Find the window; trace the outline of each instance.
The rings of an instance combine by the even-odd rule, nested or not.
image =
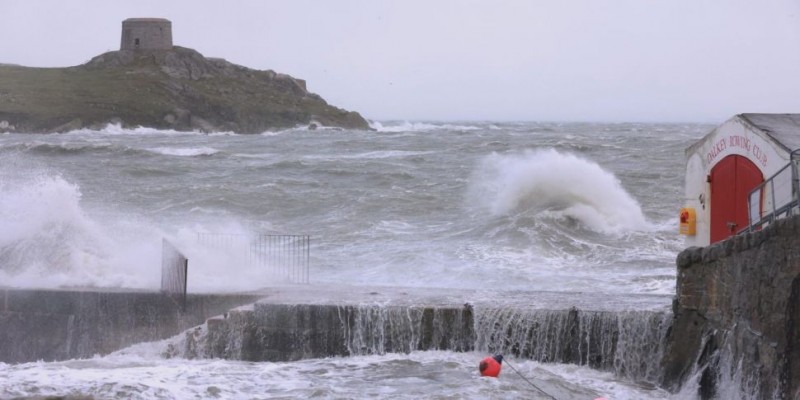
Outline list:
[[[139,38],[135,38],[134,45],[135,43],[135,47],[139,47],[140,43],[140,39]]]

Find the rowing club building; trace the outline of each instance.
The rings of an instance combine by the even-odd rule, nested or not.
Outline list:
[[[800,154],[793,153],[800,148],[800,114],[748,114],[736,115],[712,131],[686,150],[685,204],[680,213],[680,233],[686,236],[687,246],[705,246],[718,242],[738,233],[768,225],[771,220],[793,214],[797,208],[797,168],[800,163]]]

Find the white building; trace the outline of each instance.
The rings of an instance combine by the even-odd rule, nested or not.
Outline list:
[[[681,212],[681,233],[687,234],[687,246],[705,246],[719,241],[747,229],[751,221],[756,222],[776,214],[785,215],[780,212],[782,207],[792,204],[796,197],[797,189],[793,184],[796,168],[789,165],[794,150],[800,149],[800,114],[738,114],[722,124],[686,150],[685,207]],[[760,189],[750,196],[751,190]]]

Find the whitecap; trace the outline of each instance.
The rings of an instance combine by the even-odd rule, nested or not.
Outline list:
[[[219,151],[213,148],[208,147],[186,148],[179,148],[159,147],[157,148],[151,148],[147,149],[147,150],[157,154],[175,156],[189,157],[198,156],[209,156],[218,153]]]
[[[409,121],[395,122],[388,122],[370,121],[370,127],[379,132],[388,132],[392,133],[407,132],[425,132],[439,130],[469,131],[485,129],[488,128],[477,125],[467,125],[447,123],[410,122]]]

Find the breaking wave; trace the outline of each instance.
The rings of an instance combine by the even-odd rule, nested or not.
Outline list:
[[[115,247],[101,225],[86,215],[80,204],[82,195],[78,186],[57,175],[38,174],[23,180],[10,181],[5,180],[0,187],[0,220],[4,221],[0,234],[0,276],[5,285],[44,287],[69,286],[91,286],[102,284],[113,286],[129,285],[135,287],[149,284],[135,278],[131,280],[121,275],[110,276],[102,271],[108,264],[118,268],[130,254],[115,254],[105,250]],[[134,254],[142,249],[131,249]]]
[[[12,175],[10,171],[0,171],[0,286],[45,288],[64,287],[117,287],[147,289],[157,289],[160,279],[161,255],[161,238],[165,237],[177,245],[192,261],[192,273],[188,279],[192,292],[205,291],[251,290],[263,284],[263,271],[254,266],[247,266],[242,254],[234,249],[211,249],[197,242],[196,231],[204,231],[241,233],[247,231],[235,221],[195,223],[191,225],[182,224],[165,231],[155,223],[117,209],[109,213],[101,210],[88,211],[82,201],[83,195],[79,186],[59,175],[40,170]],[[221,274],[223,266],[236,265],[235,273]]]
[[[513,155],[493,154],[485,157],[471,178],[470,197],[494,216],[505,216],[519,214],[544,214],[577,220],[585,227],[593,231],[603,233],[622,233],[634,231],[644,231],[653,229],[646,220],[639,204],[622,186],[617,178],[594,162],[570,154],[548,149]]]

